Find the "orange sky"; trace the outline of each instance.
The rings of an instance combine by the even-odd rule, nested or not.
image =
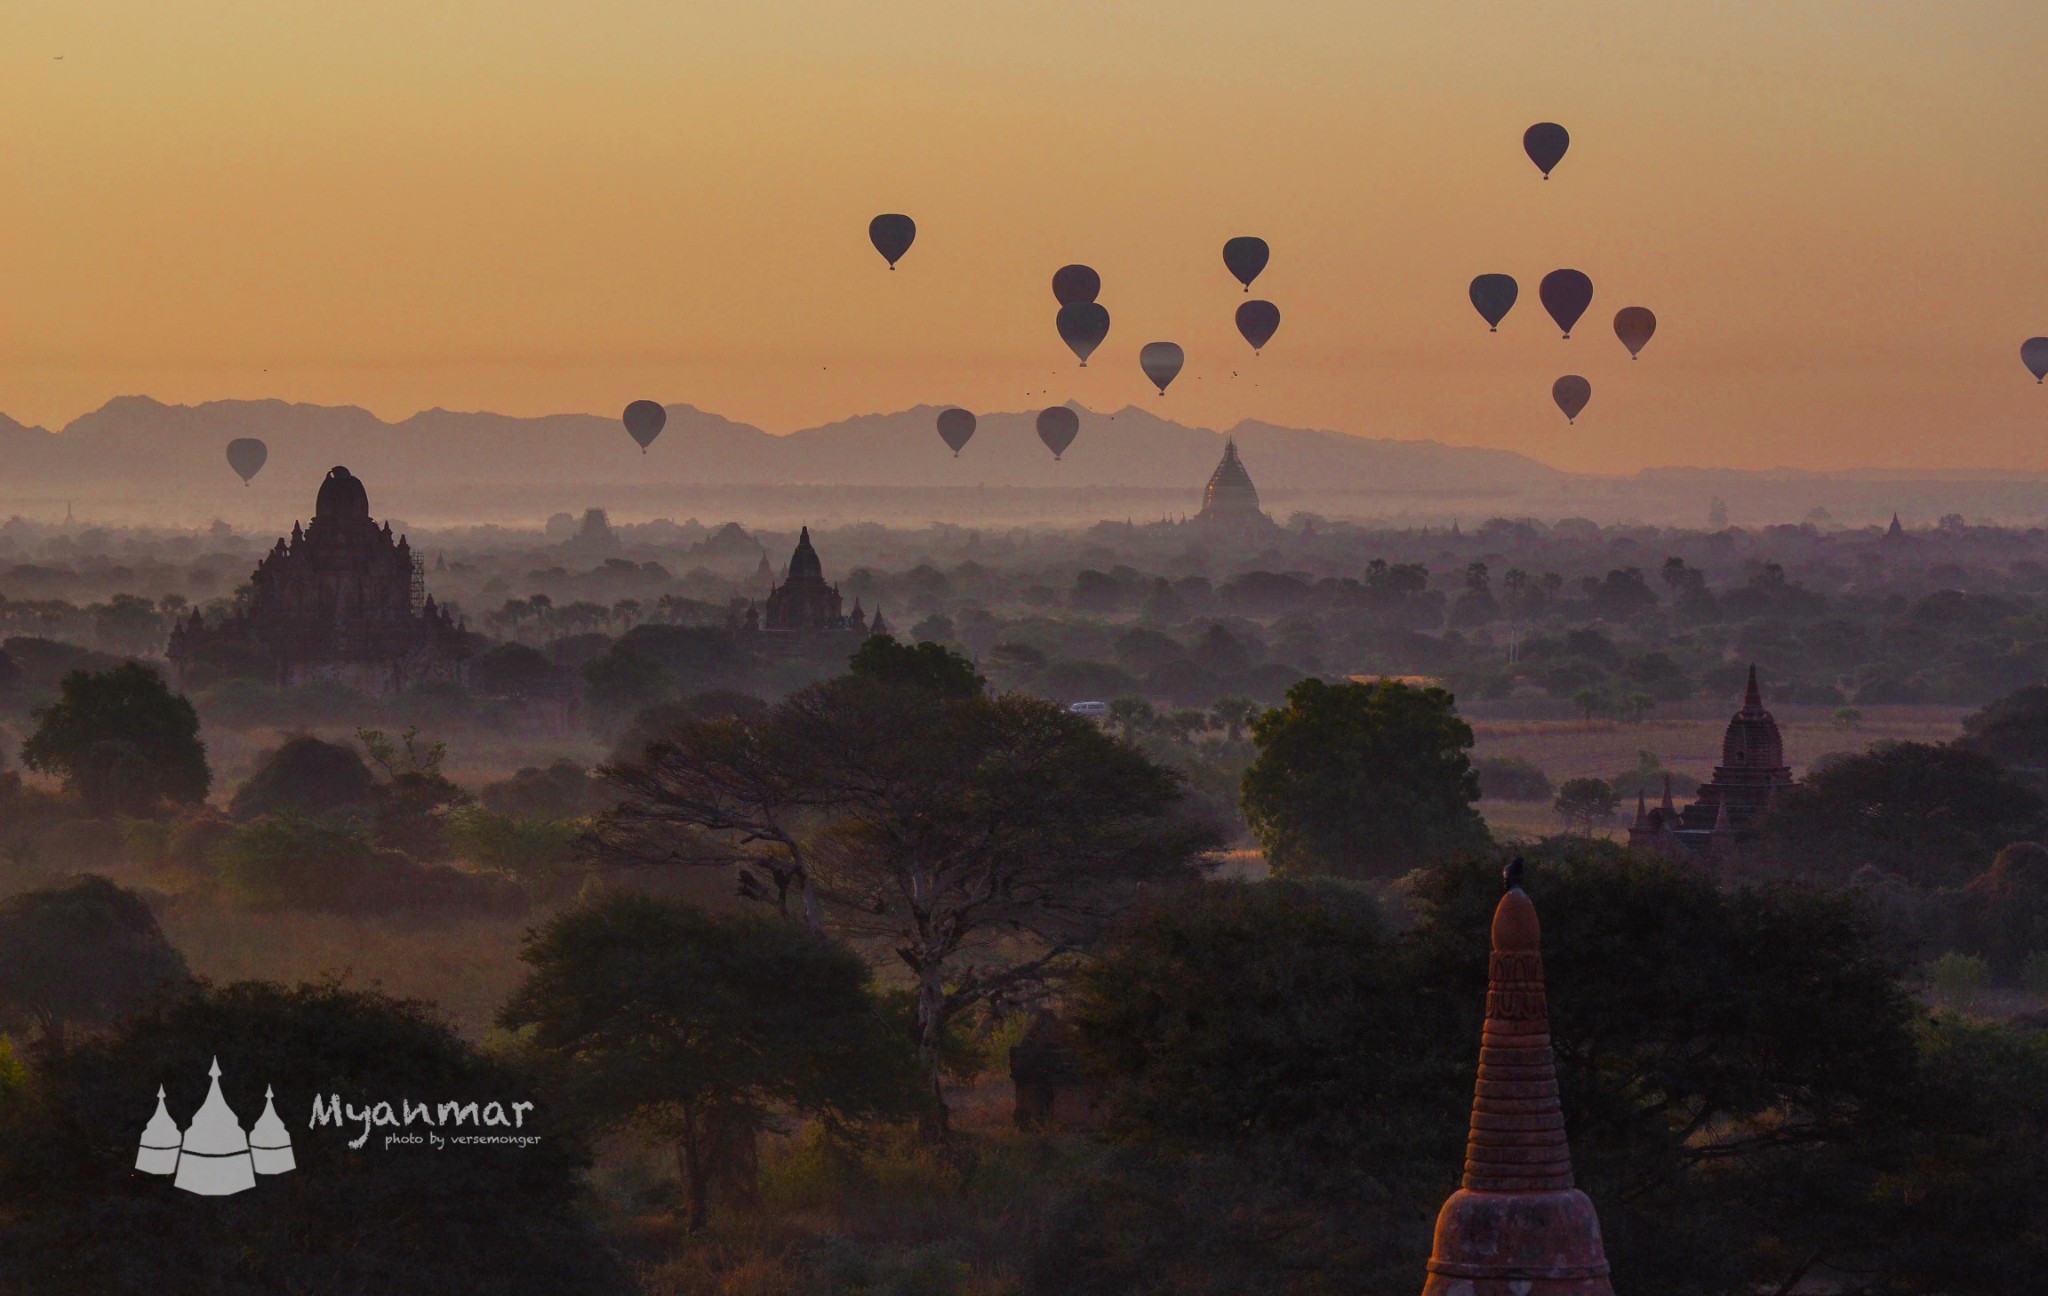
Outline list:
[[[1613,471],[1663,463],[2048,469],[2048,395],[2019,366],[2019,341],[2048,329],[2048,4],[2014,3],[1415,3],[1159,0],[689,0],[15,0],[0,10],[0,411],[53,426],[125,392],[178,401],[260,396],[363,405],[392,418],[426,407],[613,412],[635,397],[687,402],[778,430],[930,400],[1009,410],[1071,398],[1223,427],[1242,418],[1516,448],[1565,467]],[[1114,327],[1085,372],[1054,337],[1050,272],[1071,259],[1097,267]],[[1230,324],[1241,295],[1219,261],[1225,237],[1264,235],[1274,260],[1256,288],[1285,314],[1278,338],[1255,361]],[[1585,269],[1597,284],[1589,319],[1564,342],[1535,303],[1536,280],[1558,265]],[[1468,279],[1487,270],[1515,274],[1524,299],[1492,337],[1464,299]],[[919,242],[893,275],[865,242],[869,216],[898,209],[919,220]],[[1573,151],[1547,184],[1520,153],[1521,129],[1543,118],[1572,129]],[[1164,399],[1144,384],[1135,354],[1155,338],[1182,342],[1190,364]],[[1632,365],[1607,326],[1626,303],[1656,310],[1659,335]],[[1595,397],[1575,428],[1548,404],[1552,378],[1585,374]]]

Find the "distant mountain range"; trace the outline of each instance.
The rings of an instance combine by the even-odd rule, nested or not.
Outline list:
[[[343,463],[368,484],[375,508],[429,525],[487,521],[531,525],[552,512],[599,505],[624,517],[701,515],[777,523],[797,518],[895,523],[1089,520],[1193,513],[1227,436],[1234,439],[1270,510],[1280,517],[1297,510],[1408,522],[1499,514],[1704,524],[1711,498],[1725,498],[1735,522],[1796,521],[1821,506],[1843,523],[1949,511],[2008,520],[2048,516],[2048,482],[2036,475],[1740,472],[1710,469],[1660,469],[1620,478],[1566,473],[1515,452],[1248,423],[1224,431],[1184,426],[1131,406],[1108,414],[1079,408],[1081,435],[1057,464],[1035,436],[1035,411],[983,415],[973,439],[956,459],[936,436],[936,406],[854,417],[780,436],[686,405],[671,405],[664,433],[643,456],[615,419],[578,413],[530,418],[432,409],[389,424],[365,410],[262,400],[175,406],[136,396],[117,398],[54,433],[0,416],[0,511],[47,518],[66,503],[100,520],[203,521],[215,515],[265,528],[305,513],[324,471]],[[227,440],[261,437],[270,458],[248,491],[223,460]]]

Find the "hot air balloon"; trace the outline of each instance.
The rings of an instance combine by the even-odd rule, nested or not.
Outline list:
[[[1053,452],[1056,462],[1075,439],[1079,428],[1079,417],[1070,409],[1063,405],[1045,409],[1037,416],[1036,427],[1040,440]]]
[[[1655,315],[1647,308],[1631,306],[1618,311],[1614,320],[1614,328],[1617,336],[1634,359],[1653,336],[1657,323]]]
[[[624,411],[623,420],[626,429],[645,454],[647,449],[664,428],[667,416],[663,406],[651,400],[636,400],[629,404]]]
[[[1259,237],[1240,236],[1229,239],[1224,246],[1223,258],[1227,268],[1244,286],[1244,290],[1248,293],[1250,285],[1267,265],[1271,253],[1267,243]]]
[[[1257,299],[1240,304],[1235,316],[1237,326],[1242,336],[1253,346],[1256,355],[1275,333],[1280,323],[1280,313],[1275,305],[1268,301]]]
[[[1087,265],[1069,264],[1055,272],[1052,281],[1054,295],[1061,306],[1095,302],[1102,286],[1099,274]]]
[[[1565,338],[1569,339],[1571,329],[1589,306],[1593,295],[1593,286],[1589,277],[1575,269],[1558,269],[1545,276],[1539,287],[1539,296],[1546,310],[1560,327]]]
[[[1561,160],[1569,147],[1570,137],[1565,127],[1555,123],[1543,122],[1530,126],[1523,137],[1524,151],[1539,168],[1547,181],[1550,172]]]
[[[1147,344],[1141,349],[1140,360],[1141,368],[1163,396],[1167,387],[1182,369],[1184,362],[1184,352],[1180,346],[1171,342],[1153,342]]]
[[[949,408],[937,415],[937,428],[941,438],[957,457],[960,451],[974,434],[977,423],[976,417],[969,411],[958,408]]]
[[[1110,316],[1106,309],[1096,302],[1088,301],[1063,305],[1057,314],[1056,326],[1059,334],[1085,367],[1089,356],[1101,344],[1110,328]]]
[[[1489,332],[1496,331],[1499,323],[1511,309],[1518,297],[1518,284],[1511,276],[1504,274],[1481,274],[1470,283],[1469,296],[1473,305],[1489,325]]]
[[[869,234],[871,242],[893,270],[897,261],[909,250],[916,236],[916,224],[909,216],[901,214],[884,214],[876,216],[870,223]]]
[[[2026,340],[2022,345],[2020,354],[2023,362],[2039,383],[2048,375],[2048,337],[2037,337]]]
[[[226,446],[226,457],[231,467],[243,480],[246,487],[267,461],[267,445],[260,439],[245,437],[231,440]]]
[[[1586,378],[1576,375],[1566,375],[1556,380],[1552,389],[1552,395],[1555,402],[1571,424],[1589,402],[1592,392],[1591,386]]]

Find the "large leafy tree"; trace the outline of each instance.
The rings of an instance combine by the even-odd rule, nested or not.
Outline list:
[[[188,978],[185,960],[168,942],[144,899],[100,876],[86,875],[59,887],[20,893],[0,902],[0,1017],[35,1025],[45,1055],[62,1055],[71,1024],[105,1025],[184,985]]]
[[[522,956],[533,970],[502,1013],[505,1025],[522,1028],[569,1100],[607,1125],[647,1129],[674,1145],[692,1231],[704,1225],[714,1182],[729,1184],[746,1196],[752,1177],[754,1136],[783,1111],[848,1120],[910,1112],[920,1099],[908,1038],[881,1013],[864,960],[844,947],[791,924],[756,915],[713,915],[681,901],[626,894],[571,909],[530,937]]]
[[[204,800],[211,780],[196,712],[188,700],[170,690],[156,670],[134,661],[103,671],[76,670],[63,677],[57,699],[32,713],[36,727],[22,746],[22,760],[31,769],[63,776],[96,812],[141,811],[161,798],[185,804]]]
[[[59,1296],[145,1291],[181,1296],[358,1296],[619,1296],[631,1289],[617,1260],[584,1218],[578,1172],[589,1163],[583,1125],[572,1108],[548,1098],[534,1078],[477,1051],[423,1005],[324,984],[291,988],[255,982],[199,988],[72,1048],[61,1062],[31,1072],[25,1100],[0,1108],[0,1177],[7,1185],[7,1227],[0,1230],[0,1272],[16,1289]],[[174,1119],[189,1120],[207,1093],[210,1064],[218,1058],[223,1096],[245,1125],[262,1113],[267,1089],[291,1133],[296,1169],[231,1197],[201,1200],[134,1169],[137,1138],[161,1084]],[[362,1110],[386,1103],[531,1103],[517,1127],[482,1132],[536,1137],[529,1145],[386,1146],[382,1126],[361,1143],[361,1121],[315,1126],[308,1119],[316,1096]]]
[[[1145,885],[1186,878],[1215,835],[1181,814],[1182,786],[1176,774],[1051,703],[1015,695],[987,698],[968,668],[924,654],[864,670],[799,691],[765,715],[685,722],[648,748],[642,760],[609,767],[622,802],[593,832],[594,853],[603,861],[739,864],[743,889],[898,964],[914,983],[919,1055],[934,1091],[948,1027],[977,1006],[1036,995]]]
[[[1955,886],[1980,873],[2003,845],[2038,835],[2048,818],[2048,802],[1983,753],[1954,745],[1887,743],[1813,771],[1804,783],[1777,796],[1761,824],[1763,854],[1780,870],[1795,876],[1839,880],[1868,865],[1926,886]]]
[[[1259,754],[1243,778],[1243,810],[1274,868],[1282,872],[1320,871],[1350,876],[1389,876],[1489,841],[1485,824],[1474,806],[1481,793],[1468,755],[1474,740],[1470,727],[1456,715],[1450,692],[1391,681],[1333,684],[1306,678],[1289,689],[1285,706],[1261,713],[1251,728]]]

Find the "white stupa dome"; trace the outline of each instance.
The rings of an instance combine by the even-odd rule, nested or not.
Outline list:
[[[177,1168],[182,1140],[181,1132],[165,1106],[165,1089],[159,1085],[156,1110],[142,1133],[135,1167],[139,1172],[163,1175],[173,1174]]]
[[[253,1170],[258,1174],[280,1174],[295,1170],[295,1161],[287,1128],[274,1110],[272,1089],[266,1087],[264,1111],[248,1132]]]
[[[215,1058],[210,1069],[211,1082],[208,1095],[185,1132],[176,1172],[175,1186],[202,1195],[228,1195],[254,1187],[254,1172],[247,1135],[221,1093],[219,1079],[221,1073]]]

